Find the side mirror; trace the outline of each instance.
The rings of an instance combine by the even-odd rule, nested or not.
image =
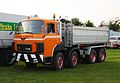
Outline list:
[[[12,35],[13,31],[12,31],[8,34],[11,35]]]

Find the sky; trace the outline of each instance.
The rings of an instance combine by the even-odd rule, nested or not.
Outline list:
[[[56,18],[59,18],[60,15],[63,18],[67,17],[69,19],[74,18],[76,17],[80,19],[80,21],[84,22],[88,20],[91,20],[96,26],[100,24],[102,20],[103,21],[108,21],[113,18],[119,17],[120,15],[120,0],[1,0],[0,8],[0,12],[5,13],[7,13],[21,15],[31,16],[36,14],[41,18],[45,18],[52,19],[53,14],[56,14]]]

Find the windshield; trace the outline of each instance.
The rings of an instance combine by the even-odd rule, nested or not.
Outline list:
[[[110,37],[110,40],[116,40],[116,37]]]
[[[41,21],[36,20],[32,20],[30,21],[24,21],[19,23],[18,25],[18,29],[16,33],[36,33],[34,34],[42,33],[42,30],[44,26],[44,22],[40,20]]]

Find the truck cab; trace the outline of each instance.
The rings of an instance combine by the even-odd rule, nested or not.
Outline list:
[[[60,30],[59,23],[59,22],[55,20],[48,20],[37,18],[31,18],[33,19],[28,19],[20,22],[18,25],[18,29],[15,34],[14,39],[14,45],[13,43],[14,51],[14,55],[16,56],[16,60],[18,61],[21,60],[26,62],[27,63],[38,63],[43,62],[41,63],[47,64],[51,63],[51,60],[50,59],[53,55],[53,51],[56,45],[60,44],[61,43],[60,39],[60,35],[59,28]]]
[[[110,36],[109,38],[109,42],[107,43],[107,47],[114,48],[119,48],[120,46],[120,36]]]

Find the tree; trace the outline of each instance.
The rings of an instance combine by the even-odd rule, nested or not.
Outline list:
[[[85,25],[81,22],[79,22],[79,26],[82,26]]]
[[[110,21],[108,26],[109,26],[110,29],[114,31],[119,31],[120,27],[120,20],[118,18],[117,20],[115,19],[111,21]]]
[[[94,27],[94,25],[89,19],[84,25],[87,27]]]
[[[83,23],[79,21],[79,18],[72,18],[71,21],[75,26],[80,26],[85,25]]]
[[[104,21],[102,21],[99,26],[100,27],[104,27],[108,26],[108,23]]]

